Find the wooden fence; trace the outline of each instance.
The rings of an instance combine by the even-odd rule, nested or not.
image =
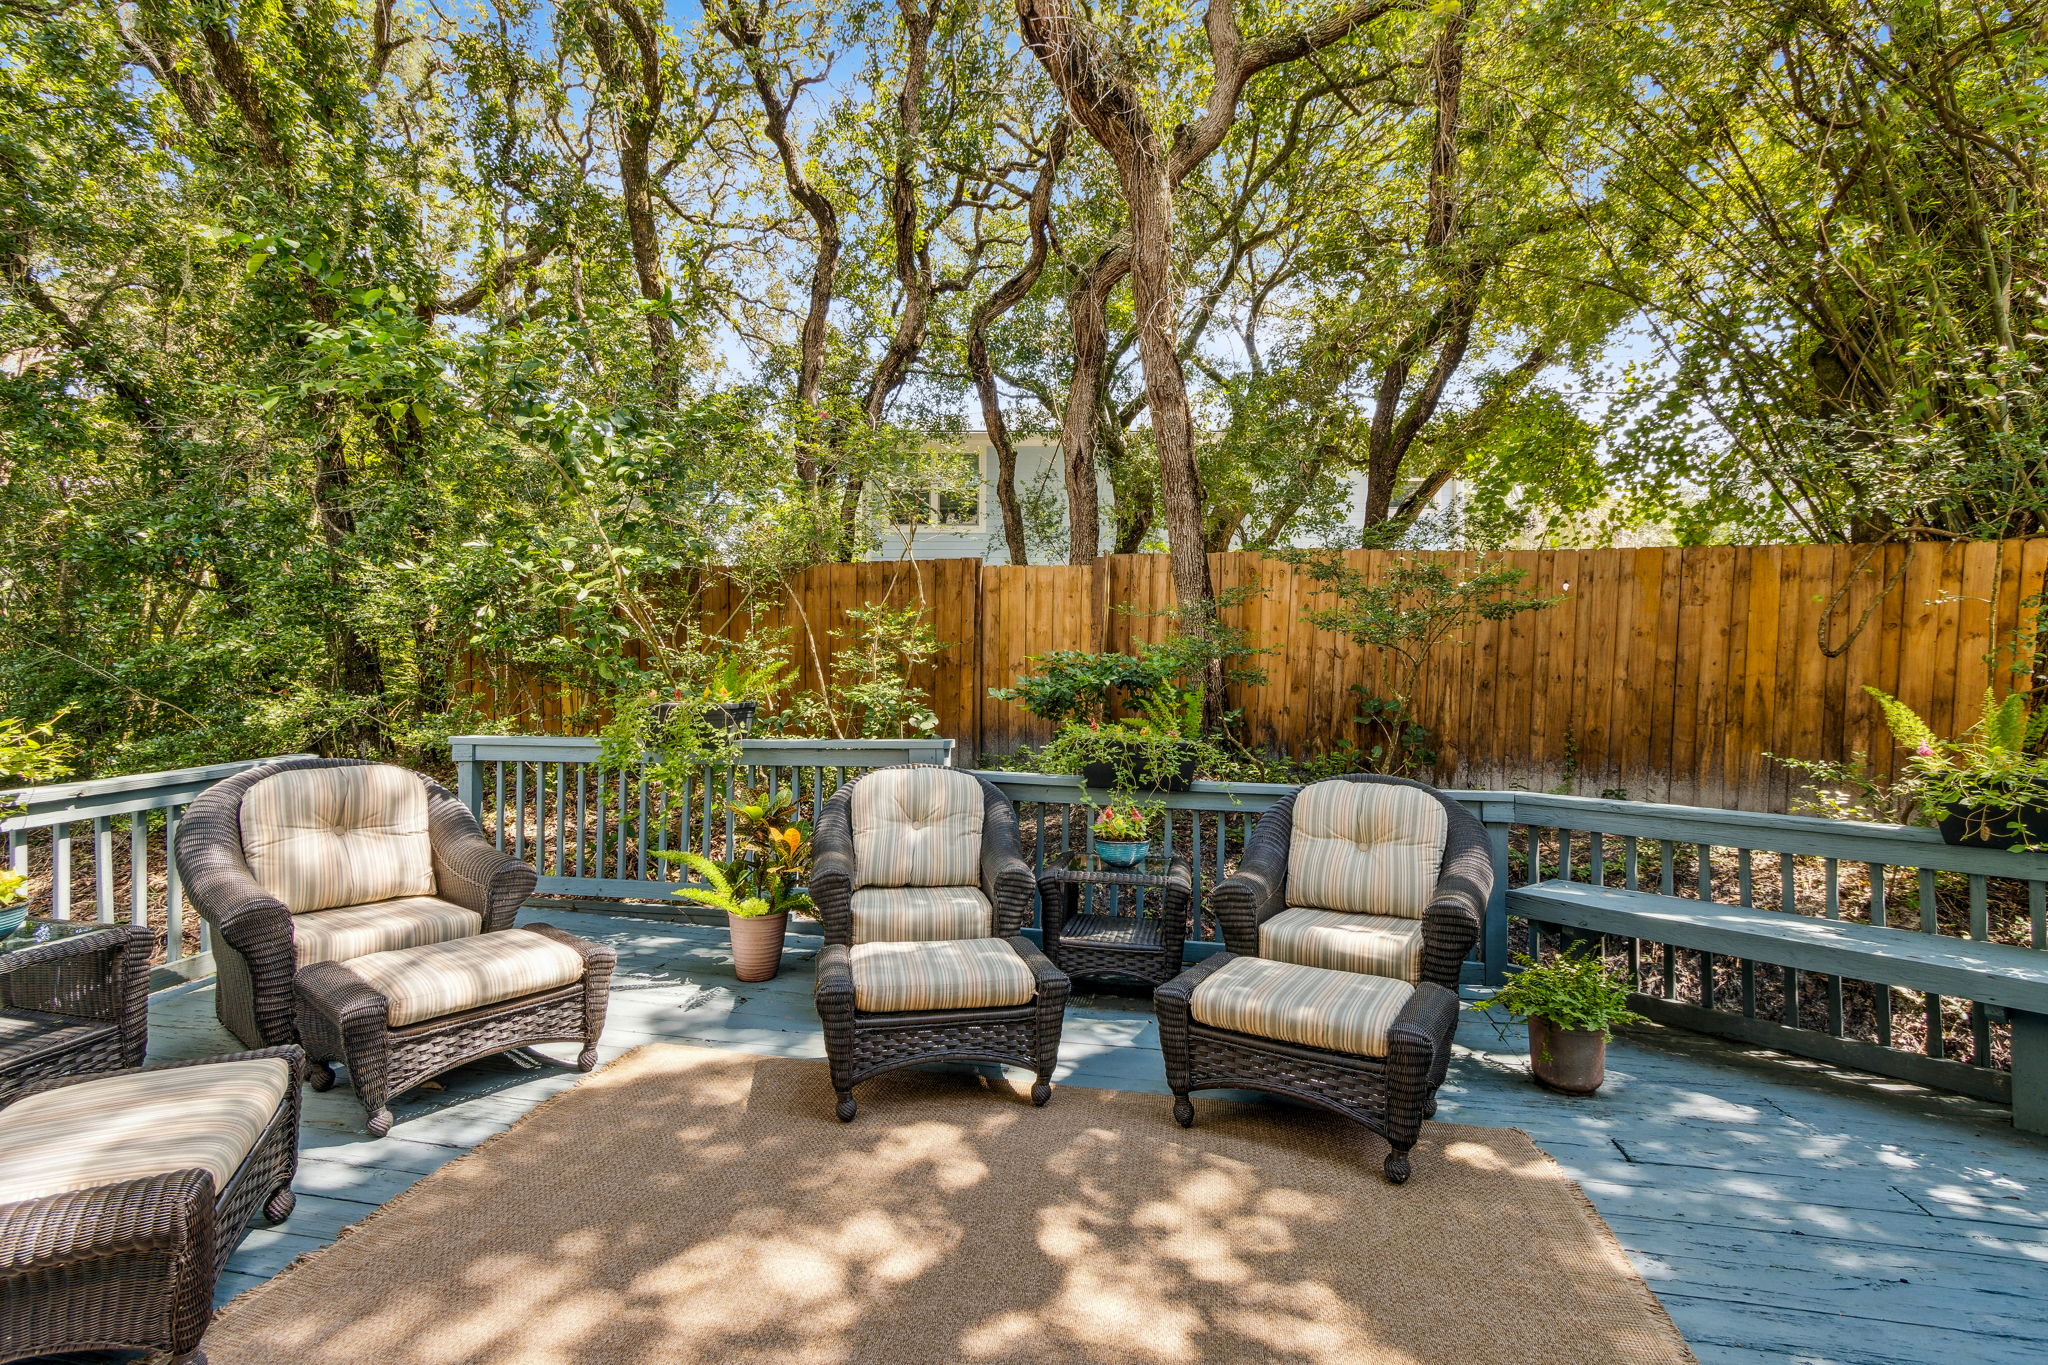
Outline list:
[[[2006,646],[2031,625],[2048,567],[2048,539],[1944,545],[1730,547],[1517,551],[1497,557],[1527,573],[1526,587],[1562,599],[1556,606],[1477,626],[1439,652],[1418,697],[1417,714],[1442,737],[1438,780],[1463,787],[1548,790],[1756,810],[1784,810],[1801,781],[1767,755],[1840,761],[1864,751],[1880,776],[1894,772],[1898,756],[1864,684],[1901,696],[1944,734],[1970,725],[1988,684],[2015,662]],[[743,598],[728,580],[709,576],[694,598],[705,628],[738,637],[751,623],[790,630],[809,688],[830,677],[852,606],[921,603],[947,649],[917,680],[931,690],[942,734],[960,741],[963,762],[1046,739],[1043,723],[986,693],[1013,681],[1031,657],[1052,649],[1125,650],[1167,634],[1173,594],[1165,555],[1110,556],[1091,566],[984,566],[973,560],[819,566],[792,577],[779,593]],[[1263,684],[1232,689],[1254,743],[1301,753],[1360,737],[1355,688],[1384,692],[1388,661],[1305,622],[1307,613],[1336,603],[1293,566],[1254,553],[1212,556],[1218,589],[1257,588],[1225,614],[1262,650]],[[477,693],[494,718],[552,731],[574,709],[544,689],[480,669]],[[1369,576],[1402,553],[1354,551],[1346,558]],[[1475,566],[1481,555],[1429,555]]]

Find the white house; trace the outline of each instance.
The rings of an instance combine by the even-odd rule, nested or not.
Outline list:
[[[885,531],[867,556],[869,560],[977,558],[994,565],[1010,563],[997,493],[997,456],[984,431],[972,429],[959,436],[960,459],[975,463],[975,476],[965,491],[935,490],[898,497],[899,519]],[[1018,496],[1028,510],[1034,506],[1057,513],[1059,543],[1031,546],[1034,563],[1064,562],[1065,491],[1057,439],[1050,436],[1015,439]],[[1098,473],[1098,505],[1103,509],[1102,542],[1107,546],[1113,537],[1111,490],[1106,473]],[[1363,473],[1350,477],[1351,522],[1361,516],[1366,488]],[[1437,509],[1453,510],[1462,498],[1462,486],[1453,481],[1437,496]]]

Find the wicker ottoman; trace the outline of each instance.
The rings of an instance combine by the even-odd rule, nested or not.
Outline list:
[[[1392,1147],[1383,1168],[1389,1182],[1403,1184],[1410,1174],[1409,1152],[1424,1120],[1435,1112],[1435,1094],[1448,1066],[1458,1006],[1455,995],[1441,987],[1219,952],[1155,991],[1155,1006],[1175,1116],[1184,1127],[1193,1124],[1192,1090],[1215,1088],[1253,1089],[1291,1097],[1334,1111],[1383,1135]]]
[[[857,1083],[900,1067],[941,1060],[974,1060],[1019,1066],[1034,1071],[1033,1104],[1043,1105],[1049,1097],[1070,981],[1028,938],[1016,937],[826,945],[818,958],[815,1001],[821,1019],[839,1119],[850,1122],[857,1112],[852,1090]]]
[[[288,1047],[117,1072],[36,1081],[0,1110],[0,1359],[88,1350],[146,1348],[152,1361],[197,1362],[219,1274],[255,1216],[278,1223],[292,1211],[303,1061],[297,1047]]]
[[[389,1102],[426,1079],[478,1058],[552,1041],[581,1041],[578,1069],[594,1067],[616,953],[544,923],[305,967],[296,975],[297,1027],[311,1066],[309,1079],[317,1091],[334,1085],[333,1062],[345,1062],[372,1135],[383,1136],[393,1123]]]

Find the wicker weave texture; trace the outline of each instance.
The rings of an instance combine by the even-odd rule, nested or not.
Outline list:
[[[293,759],[248,769],[214,785],[193,802],[181,823],[174,853],[189,896],[213,929],[217,965],[216,1010],[223,1024],[247,1045],[259,1046],[296,1041],[295,962],[292,916],[253,879],[242,850],[240,811],[243,794],[266,778],[286,771],[357,765],[361,760]],[[536,884],[537,872],[494,847],[468,809],[441,785],[421,775],[427,791],[429,832],[438,896],[478,913],[487,932],[508,928]]]
[[[1048,869],[1039,878],[1043,939],[1047,956],[1072,977],[1127,980],[1148,986],[1161,985],[1181,972],[1192,909],[1192,865],[1186,857],[1176,857],[1163,875],[1074,869]],[[1107,889],[1145,890],[1154,912],[1149,916],[1078,913],[1088,887],[1095,887],[1100,901]]]
[[[298,1028],[312,1066],[312,1084],[323,1090],[334,1084],[333,1063],[345,1064],[371,1134],[383,1137],[393,1123],[390,1102],[423,1081],[467,1062],[538,1043],[571,1041],[583,1043],[576,1065],[585,1072],[595,1067],[616,960],[616,951],[544,923],[524,927],[571,947],[583,957],[584,973],[581,982],[398,1029],[389,1027],[385,997],[342,963],[315,963],[297,973]]]
[[[151,1068],[206,1066],[233,1060],[273,1057],[285,1060],[293,1073],[282,1104],[238,1170],[218,1193],[205,1171],[188,1170],[0,1206],[0,1358],[100,1349],[145,1349],[178,1359],[195,1350],[211,1318],[214,1289],[226,1261],[256,1215],[280,1222],[292,1209],[291,1181],[295,1176],[303,1057],[297,1047],[283,1047]],[[40,1093],[88,1077],[72,1077],[27,1086],[22,1094]]]
[[[1484,825],[1463,806],[1426,784],[1375,774],[1348,774],[1334,780],[1405,786],[1427,792],[1445,807],[1447,823],[1445,845],[1432,898],[1423,916],[1423,956],[1420,979],[1456,991],[1464,963],[1477,942],[1495,875]],[[1262,815],[1233,874],[1212,886],[1206,897],[1219,922],[1228,951],[1241,956],[1260,956],[1259,929],[1266,920],[1285,909],[1288,859],[1296,790],[1281,798]]]
[[[32,1080],[104,1072],[139,1066],[146,1052],[149,961],[154,944],[153,932],[140,926],[110,925],[103,931],[41,944],[8,954],[0,992],[7,1014],[24,1029],[0,1049],[0,1103],[15,1096]]]

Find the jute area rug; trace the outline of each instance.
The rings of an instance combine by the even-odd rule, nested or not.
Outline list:
[[[1326,1365],[1474,1362],[1690,1362],[1689,1351],[1581,1192],[1518,1130],[1428,1124],[1407,1187],[1383,1184],[1380,1141],[1351,1125],[1300,1108],[1197,1099],[1197,1126],[1180,1130],[1162,1096],[1062,1087],[1044,1110],[1008,1084],[964,1074],[902,1073],[862,1086],[856,1122],[837,1123],[824,1063],[653,1045],[627,1055],[397,1198],[334,1244],[233,1301],[204,1342],[213,1365],[914,1365],[919,1362]]]

